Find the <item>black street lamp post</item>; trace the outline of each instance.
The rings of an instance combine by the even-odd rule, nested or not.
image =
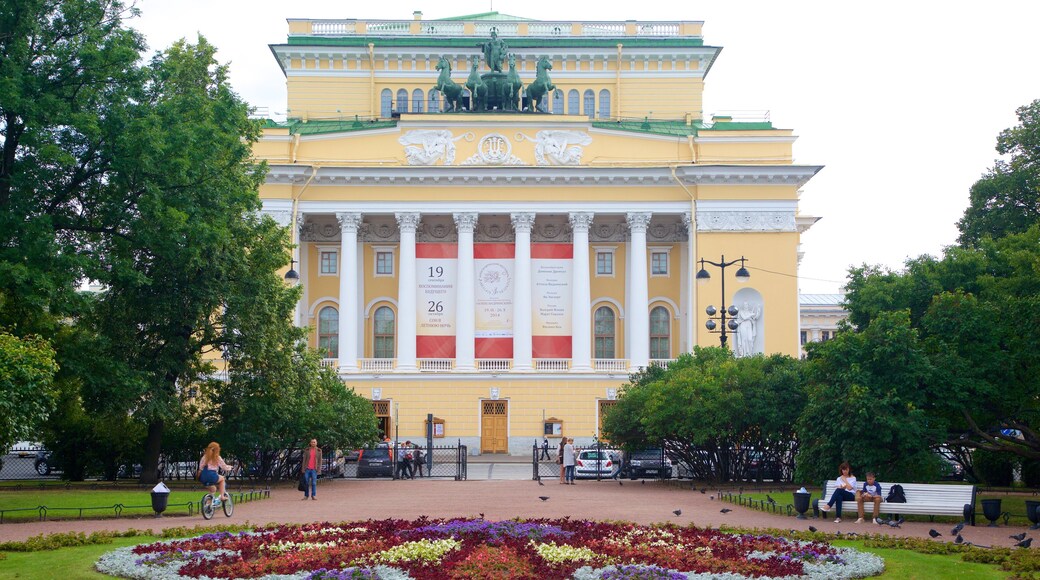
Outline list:
[[[743,257],[727,262],[723,254],[719,262],[715,262],[704,259],[700,259],[701,269],[696,275],[696,280],[699,285],[705,285],[710,279],[710,275],[705,268],[706,263],[721,269],[721,283],[722,295],[721,310],[717,311],[713,305],[709,305],[705,311],[708,316],[705,326],[710,332],[719,332],[721,346],[725,349],[727,340],[727,328],[731,331],[736,331],[739,325],[735,319],[739,311],[735,305],[726,306],[725,273],[726,267],[731,266],[739,262],[740,266],[735,275],[738,282],[746,282],[750,277],[748,270],[743,266],[747,258]],[[715,324],[718,319],[720,324]]]

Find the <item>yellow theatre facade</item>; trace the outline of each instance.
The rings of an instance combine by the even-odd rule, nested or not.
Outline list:
[[[486,453],[526,453],[544,433],[589,443],[600,435],[600,420],[631,372],[651,364],[664,365],[695,345],[719,345],[719,334],[706,328],[708,306],[735,305],[744,316],[739,345],[736,331],[728,331],[739,353],[800,353],[797,271],[800,234],[816,220],[798,213],[798,191],[821,167],[792,163],[793,133],[762,119],[705,118],[701,104],[705,78],[721,49],[703,43],[700,22],[551,22],[526,20],[493,13],[429,22],[417,12],[411,20],[290,20],[288,42],[270,46],[287,79],[289,120],[269,123],[254,152],[270,169],[261,191],[265,212],[291,227],[303,295],[295,316],[347,385],[371,400],[386,433],[422,439],[429,413],[435,417],[435,435]],[[487,110],[477,76],[489,82],[520,78],[516,104]],[[740,263],[723,270],[709,265],[707,284],[693,284],[703,259],[720,263],[742,257],[751,278],[741,285],[733,276]],[[500,74],[489,67],[484,47],[496,38],[504,49]],[[460,89],[459,111],[451,112],[445,76],[460,88],[472,78],[474,90]],[[555,87],[535,102],[537,82],[547,80]]]

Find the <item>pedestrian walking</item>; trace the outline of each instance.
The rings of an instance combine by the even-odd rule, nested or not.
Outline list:
[[[318,448],[316,439],[311,439],[308,447],[303,450],[301,461],[301,474],[304,478],[305,482],[304,495],[303,500],[309,499],[316,500],[316,489],[317,473],[320,468],[322,461],[322,450]]]
[[[543,436],[543,440],[541,449],[541,453],[539,457],[539,460],[545,459],[546,461],[551,459],[549,452],[549,442],[547,438]]]

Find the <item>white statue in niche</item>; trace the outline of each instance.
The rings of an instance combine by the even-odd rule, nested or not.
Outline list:
[[[752,306],[745,300],[743,307],[739,308],[736,318],[738,325],[736,332],[735,355],[739,357],[750,356],[755,354],[755,344],[757,333],[757,322],[761,314],[761,309],[757,306]]]
[[[454,164],[456,150],[454,142],[464,136],[454,137],[449,130],[412,130],[401,136],[398,141],[405,146],[406,161],[410,165],[433,165],[443,158],[443,165],[449,165]]]
[[[535,138],[530,137],[522,134],[518,135],[536,143],[535,152],[535,160],[538,165],[579,165],[583,154],[582,146],[590,145],[592,139],[588,134],[575,131],[542,130],[537,132]]]

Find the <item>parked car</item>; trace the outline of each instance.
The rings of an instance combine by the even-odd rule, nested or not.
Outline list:
[[[776,462],[769,459],[763,452],[756,450],[749,451],[747,467],[747,481],[760,481],[765,480],[778,481],[782,479],[781,467]]]
[[[42,476],[50,475],[57,470],[53,459],[52,452],[41,449],[35,452],[34,468],[37,473]]]
[[[672,466],[663,449],[656,448],[627,452],[623,458],[623,468],[628,478],[633,479],[653,477],[670,479],[672,475]]]
[[[357,470],[357,478],[370,477],[393,477],[394,473],[394,466],[389,447],[383,445],[372,448],[362,449],[358,459]]]
[[[608,450],[583,450],[578,453],[575,463],[575,478],[579,479],[588,478],[609,478],[613,476],[615,469],[615,463],[611,458]]]

